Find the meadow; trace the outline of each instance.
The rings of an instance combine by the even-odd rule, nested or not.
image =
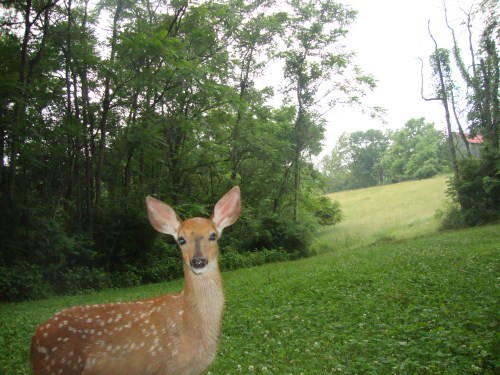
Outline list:
[[[322,249],[322,253],[309,259],[273,264],[223,273],[226,307],[219,353],[208,373],[212,375],[240,374],[401,374],[496,374],[499,370],[500,337],[498,330],[500,303],[500,224],[458,231],[438,232],[433,211],[441,206],[444,194],[438,197],[436,184],[444,184],[444,179],[431,179],[418,188],[411,182],[363,191],[371,198],[366,198],[361,191],[347,192],[341,200],[346,218],[343,224],[325,230],[313,245]],[[56,311],[72,305],[143,298],[182,289],[182,281],[30,302],[0,305],[0,374],[29,374],[28,352],[30,337],[36,326]],[[413,198],[407,189],[417,189],[418,201],[428,205],[427,209],[414,207]],[[399,189],[406,190],[397,204]],[[390,200],[395,206],[387,207]]]
[[[434,178],[423,180],[402,182],[397,184],[387,185],[330,194],[329,197],[340,202],[344,215],[344,221],[332,228],[326,228],[314,244],[317,252],[348,249],[371,243],[408,239],[429,235],[438,232],[438,223],[434,216],[436,211],[442,208],[446,200],[447,176],[439,176]]]

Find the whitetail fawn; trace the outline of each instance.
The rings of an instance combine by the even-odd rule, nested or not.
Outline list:
[[[153,227],[159,232],[172,235],[178,242],[182,252],[185,282],[183,292],[131,302],[76,307],[61,311],[39,326],[32,338],[30,356],[35,375],[43,374],[128,375],[170,375],[199,374],[209,366],[215,356],[220,329],[224,300],[218,263],[218,250],[217,241],[223,229],[235,223],[239,216],[241,208],[239,187],[234,187],[219,200],[210,219],[196,218],[180,221],[174,210],[167,205],[151,197],[146,198],[149,219]]]

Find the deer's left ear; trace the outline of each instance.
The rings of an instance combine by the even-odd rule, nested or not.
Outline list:
[[[211,218],[217,229],[220,235],[223,229],[235,223],[238,219],[240,215],[241,209],[240,190],[238,186],[235,186],[220,199],[215,206],[214,211]]]

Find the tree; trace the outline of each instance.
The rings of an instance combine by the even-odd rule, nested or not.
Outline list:
[[[500,118],[499,103],[500,59],[498,53],[498,7],[495,1],[486,0],[469,11],[463,11],[465,18],[463,24],[468,35],[468,44],[470,67],[465,61],[455,35],[455,29],[449,24],[447,4],[443,1],[445,21],[451,33],[453,57],[465,87],[466,105],[462,107],[467,114],[468,128],[469,134],[483,134],[484,146],[480,160],[475,160],[469,157],[457,162],[454,155],[454,148],[450,146],[454,175],[451,181],[449,194],[459,206],[467,224],[473,225],[497,219],[499,215],[497,208],[500,204],[500,154],[499,150]],[[448,139],[452,135],[446,97],[450,97],[460,135],[466,139],[456,112],[456,105],[454,90],[458,90],[459,86],[450,84],[451,66],[448,50],[438,50],[436,45],[436,51],[430,61],[440,80],[441,94],[445,108],[448,127]],[[474,20],[483,19],[481,36],[476,46],[472,32],[478,27]]]
[[[7,58],[0,61],[0,145],[2,154],[0,180],[0,235],[3,244],[0,250],[1,290],[9,290],[8,299],[40,297],[49,293],[60,293],[165,280],[180,275],[175,249],[152,234],[144,214],[144,197],[150,193],[176,206],[183,217],[208,215],[207,210],[230,185],[240,184],[246,199],[241,221],[225,238],[230,253],[242,254],[265,248],[283,259],[309,255],[310,239],[319,225],[339,221],[338,206],[325,206],[319,198],[323,184],[309,156],[319,152],[322,132],[321,103],[320,91],[327,102],[338,93],[348,101],[356,101],[362,88],[374,83],[352,64],[350,53],[337,47],[355,13],[335,3],[312,2],[313,9],[294,1],[282,10],[272,1],[207,1],[196,3],[141,0],[103,0],[94,5],[90,0],[42,1],[2,1],[0,50]],[[296,100],[277,107],[271,100],[276,87],[257,88],[255,81],[266,67],[280,59],[284,62],[289,91]],[[300,203],[301,222],[293,222],[294,212],[298,215]],[[97,23],[109,25],[97,33]],[[305,57],[300,65],[294,57]],[[303,22],[299,31],[295,21]]]
[[[349,144],[349,133],[343,133],[339,138],[336,144],[330,153],[331,154],[324,156],[321,162],[321,170],[327,181],[327,192],[331,192],[345,190],[349,189],[351,186],[350,178],[351,174],[350,166],[351,162],[351,154]]]
[[[456,177],[458,174],[458,169],[456,153],[454,142],[454,134],[452,129],[451,116],[451,112],[450,108],[452,100],[454,97],[453,90],[455,86],[451,78],[450,53],[448,49],[439,48],[437,42],[431,32],[429,20],[428,27],[429,34],[434,43],[435,47],[434,51],[429,60],[435,82],[434,92],[436,96],[432,98],[427,98],[424,96],[422,90],[422,98],[427,101],[431,101],[436,100],[441,102],[444,108],[447,131],[448,148],[450,154],[452,171]]]
[[[11,99],[13,103],[12,125],[7,133],[7,147],[3,148],[3,152],[9,150],[8,154],[2,155],[2,159],[8,159],[8,172],[6,177],[2,182],[8,205],[11,206],[15,197],[17,184],[18,160],[22,145],[29,135],[29,129],[26,114],[29,103],[29,90],[36,80],[35,70],[39,64],[44,53],[51,19],[51,13],[58,0],[34,3],[30,0],[23,2],[9,2],[5,5],[13,8],[23,20],[22,37],[20,44],[18,60],[17,91]]]
[[[482,2],[480,6],[469,11],[463,11],[465,18],[464,23],[468,36],[471,67],[468,68],[462,55],[462,51],[456,38],[454,29],[449,22],[447,12],[446,3],[443,3],[446,23],[451,32],[453,43],[453,55],[458,69],[467,89],[468,119],[470,123],[471,134],[482,133],[491,147],[498,149],[499,141],[500,105],[499,101],[500,61],[498,53],[498,31],[499,23],[497,15],[498,9],[495,1],[487,0]],[[478,48],[473,43],[474,19],[484,14],[484,28],[481,34]]]
[[[424,118],[410,119],[401,130],[396,130],[390,134],[391,143],[385,154],[382,162],[387,178],[391,181],[399,181],[407,179],[418,179],[430,177],[442,172],[446,169],[445,164],[447,160],[442,154],[444,143],[443,134],[436,130],[433,123],[426,123]]]
[[[346,35],[348,27],[355,17],[356,12],[332,0],[325,1],[313,0],[303,1],[291,0],[286,3],[290,6],[289,26],[285,41],[287,50],[282,53],[285,61],[284,75],[287,83],[287,92],[296,104],[297,112],[294,124],[294,157],[292,161],[294,168],[294,219],[296,223],[299,219],[299,206],[301,179],[301,172],[304,158],[309,154],[317,154],[320,149],[320,142],[323,137],[323,129],[324,123],[320,109],[320,102],[325,98],[331,99],[325,107],[329,108],[335,104],[332,93],[339,94],[341,86],[347,91],[345,95],[351,99],[356,98],[356,92],[366,86],[374,88],[374,80],[369,76],[365,76],[354,67],[354,77],[348,77],[347,67],[352,65],[352,54],[340,47],[340,41]],[[348,81],[357,83],[353,87],[347,84]],[[334,81],[341,76],[342,82]]]
[[[363,188],[376,185],[382,183],[384,179],[384,174],[381,165],[382,157],[388,146],[388,140],[382,131],[370,129],[365,132],[361,131],[352,133],[349,138],[349,145],[351,153],[351,160],[350,169],[352,174],[353,186],[356,188]]]
[[[234,85],[238,91],[238,100],[236,104],[236,117],[232,131],[232,137],[230,154],[231,164],[231,182],[235,184],[242,162],[252,153],[251,146],[247,140],[256,136],[256,132],[251,131],[260,127],[253,117],[253,112],[269,94],[270,90],[263,90],[259,93],[255,88],[255,79],[259,78],[266,67],[270,65],[276,58],[272,52],[274,48],[273,41],[282,33],[285,26],[286,12],[269,13],[269,8],[273,2],[257,1],[248,5],[245,19],[238,21],[245,26],[236,28],[234,32],[234,42],[232,46],[237,57],[234,81]]]

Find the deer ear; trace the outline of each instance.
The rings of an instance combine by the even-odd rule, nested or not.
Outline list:
[[[241,209],[240,190],[238,186],[234,187],[221,198],[217,203],[215,207],[211,218],[213,222],[216,226],[220,234],[224,228],[228,227],[236,222],[240,215]]]
[[[156,199],[150,196],[146,196],[146,200],[148,216],[151,224],[158,232],[172,235],[176,239],[181,222],[173,209],[167,205]]]

